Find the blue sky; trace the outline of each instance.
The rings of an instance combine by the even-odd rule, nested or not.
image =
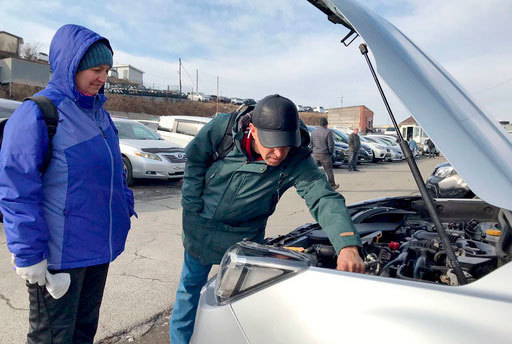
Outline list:
[[[120,64],[131,64],[145,72],[144,79],[146,86],[175,88],[178,84],[178,57],[182,59],[185,70],[182,81],[185,90],[190,91],[195,85],[196,68],[199,75],[199,91],[209,94],[216,94],[216,77],[219,76],[222,96],[260,99],[267,94],[279,93],[302,105],[332,107],[347,106],[364,104],[375,112],[375,124],[389,124],[388,118],[362,56],[357,52],[358,40],[347,49],[338,43],[347,31],[341,26],[330,23],[324,15],[305,0],[219,0],[171,1],[157,0],[135,1],[24,1],[0,0],[0,29],[22,37],[29,43],[39,43],[46,53],[53,33],[63,24],[74,23],[91,28],[109,39],[115,51],[114,62]],[[426,1],[414,0],[366,0],[366,5],[393,23],[446,68],[463,86],[484,110],[500,120],[512,120],[512,2],[508,0],[479,1],[475,0]],[[408,112],[386,87],[395,114],[399,120],[408,118]]]

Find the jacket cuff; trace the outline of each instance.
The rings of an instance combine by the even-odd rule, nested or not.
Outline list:
[[[18,268],[24,267],[28,267],[36,264],[40,262],[45,259],[44,254],[40,256],[33,256],[25,258],[15,257],[15,261],[16,267],[20,267]]]
[[[362,247],[362,244],[359,236],[357,232],[341,232],[337,237],[330,241],[335,249],[336,253],[339,254],[340,250],[345,247],[352,246]]]

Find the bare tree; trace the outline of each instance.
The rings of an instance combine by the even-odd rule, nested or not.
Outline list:
[[[37,42],[33,42],[35,43],[27,43],[22,45],[21,52],[21,56],[26,59],[34,61],[35,60],[37,60],[37,54],[41,49],[41,43]]]

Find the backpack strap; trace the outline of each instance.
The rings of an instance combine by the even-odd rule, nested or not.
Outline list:
[[[43,163],[40,168],[40,172],[44,173],[48,167],[52,157],[52,140],[56,132],[57,127],[58,123],[58,112],[56,107],[54,103],[48,98],[44,96],[33,96],[24,99],[24,101],[28,100],[32,100],[37,104],[39,108],[42,113],[43,118],[46,124],[49,141],[46,153],[44,158]]]
[[[221,141],[217,147],[210,160],[210,165],[217,161],[217,160],[221,160],[231,152],[234,147],[234,141],[232,129],[237,118],[240,116],[248,113],[254,109],[254,104],[246,105],[244,104],[239,108],[235,111],[231,113],[224,135]]]

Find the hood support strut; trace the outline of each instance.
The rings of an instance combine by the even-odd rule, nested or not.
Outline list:
[[[360,50],[367,62],[378,89],[395,128],[401,149],[404,153],[404,156],[407,161],[425,204],[437,231],[441,239],[443,245],[446,249],[448,258],[457,278],[459,285],[467,284],[467,281],[454,252],[453,248],[443,227],[432,199],[428,193],[425,184],[408,144],[404,139],[399,130],[397,123],[375,72],[372,64],[368,56],[368,50],[367,45],[363,43],[359,46]]]

